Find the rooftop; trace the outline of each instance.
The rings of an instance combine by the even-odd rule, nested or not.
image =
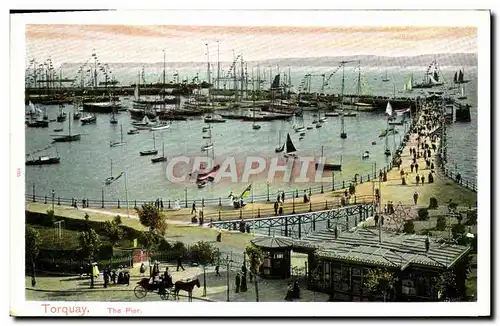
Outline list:
[[[403,270],[412,264],[442,269],[448,269],[454,266],[456,262],[470,251],[470,247],[446,243],[442,238],[429,238],[429,251],[426,253],[426,243],[427,236],[422,235],[398,233],[391,231],[382,230],[380,243],[378,229],[354,228],[343,232],[337,231],[337,238],[335,238],[335,229],[328,229],[314,233],[300,240],[287,238],[293,243],[288,246],[294,249],[315,249],[318,256],[322,258],[329,258],[337,260],[344,260],[390,268],[398,268]],[[272,240],[266,241],[262,238],[272,239],[274,237],[260,237],[252,241],[257,247],[261,243],[268,243]]]

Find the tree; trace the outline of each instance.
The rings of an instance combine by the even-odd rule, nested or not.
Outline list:
[[[39,232],[36,229],[29,225],[26,225],[25,230],[25,258],[30,261],[32,269],[32,282],[33,288],[36,284],[36,280],[35,263],[37,258],[39,254],[39,249],[42,242]]]
[[[112,221],[106,221],[104,224],[104,230],[110,241],[114,246],[118,241],[122,239],[123,237],[124,232],[121,226],[120,227],[121,220],[117,220],[115,216],[115,219]]]
[[[251,244],[246,247],[246,253],[249,258],[249,262],[250,270],[253,274],[257,275],[260,267],[263,262],[264,256],[264,254],[261,249],[252,244]]]
[[[193,255],[195,260],[202,265],[214,264],[219,257],[219,251],[213,245],[208,242],[203,241],[199,241],[191,247],[190,251]]]
[[[436,229],[436,230],[440,231],[444,231],[446,228],[446,218],[444,216],[440,216],[437,218]]]
[[[466,219],[465,224],[468,225],[477,225],[477,209],[469,209],[466,214]]]
[[[91,271],[90,276],[91,274],[91,283],[90,288],[94,288],[93,268],[92,264],[95,258],[95,256],[100,247],[100,239],[98,234],[91,228],[87,231],[81,232],[79,238],[82,251],[83,255],[87,258],[90,266]]]
[[[438,297],[443,300],[451,299],[456,298],[458,294],[456,289],[457,285],[455,274],[451,271],[448,271],[441,274],[438,278],[436,286],[436,290],[438,291]]]
[[[154,233],[162,236],[165,235],[166,229],[167,229],[167,225],[165,217],[162,211],[153,204],[145,204],[140,208],[136,208],[137,213],[139,217],[141,224],[147,227],[151,233]]]
[[[381,268],[369,270],[363,277],[363,284],[366,290],[370,293],[375,296],[382,295],[385,302],[387,296],[394,286],[395,280],[394,274],[385,269]]]

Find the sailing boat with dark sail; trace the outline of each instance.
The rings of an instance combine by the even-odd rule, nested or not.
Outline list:
[[[460,84],[467,83],[471,80],[465,80],[464,78],[464,74],[461,68],[458,72],[455,72],[453,80],[455,84]]]
[[[279,131],[279,137],[278,146],[275,150],[276,153],[279,153],[284,151],[285,144],[284,142],[281,146],[281,131]]]
[[[298,154],[296,149],[293,143],[289,134],[287,134],[287,137],[285,145],[285,152],[284,157],[287,158],[298,158]]]
[[[153,132],[153,145],[154,145],[152,150],[141,151],[140,154],[141,156],[154,155],[158,154],[158,151],[155,146],[155,136]]]
[[[68,119],[69,127],[69,131],[68,135],[60,136],[57,137],[53,139],[53,142],[67,142],[78,141],[81,139],[81,135],[79,134],[72,134],[71,131],[71,117]],[[70,117],[71,115],[71,113],[69,113]]]

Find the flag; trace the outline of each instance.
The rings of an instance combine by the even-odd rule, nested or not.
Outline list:
[[[250,184],[242,193],[240,196],[241,197],[249,197],[251,191],[252,185]]]

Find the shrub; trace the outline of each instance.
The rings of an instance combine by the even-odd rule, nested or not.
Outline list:
[[[415,233],[415,229],[413,220],[409,220],[407,221],[406,221],[403,227],[403,232],[408,234],[412,234]]]
[[[187,249],[183,242],[178,241],[173,245],[172,249],[176,252],[177,252],[182,255],[184,255],[187,251]]]
[[[431,196],[429,205],[428,209],[437,209],[438,207],[438,202],[436,198]]]
[[[437,219],[436,230],[440,231],[444,231],[446,228],[446,218],[443,216],[439,216]]]
[[[460,224],[455,224],[451,229],[452,235],[454,239],[456,239],[460,237],[462,237],[466,230],[464,225]]]
[[[417,220],[422,221],[427,221],[429,218],[429,213],[427,208],[420,208],[418,211],[418,216]]]
[[[192,255],[193,260],[197,262],[202,265],[207,265],[215,263],[219,257],[219,251],[213,245],[208,242],[203,241],[199,241],[194,245],[190,248],[190,252]]]
[[[466,216],[465,225],[477,225],[477,210],[468,210]]]
[[[52,210],[47,210],[47,214],[41,216],[41,225],[49,227],[53,227],[56,220],[55,218],[54,211]]]
[[[164,239],[163,239],[159,241],[158,249],[159,251],[166,252],[172,250],[172,245]]]

